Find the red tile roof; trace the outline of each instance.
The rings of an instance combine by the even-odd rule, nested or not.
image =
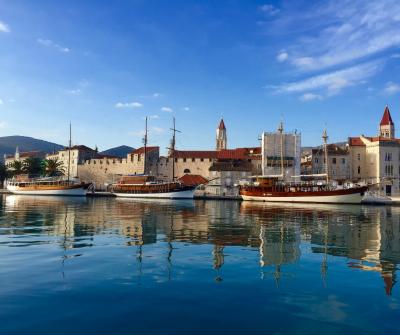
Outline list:
[[[256,147],[252,148],[247,148],[225,149],[217,151],[184,151],[176,150],[173,156],[176,158],[198,158],[209,159],[232,160],[258,159],[261,159],[261,147]]]
[[[349,146],[365,146],[364,142],[362,141],[360,137],[350,137],[349,136],[348,141]]]
[[[221,120],[219,124],[218,129],[222,130],[226,130],[226,128],[223,120],[221,117]]]
[[[217,157],[217,151],[185,151],[175,150],[173,154],[173,157],[176,158],[195,158],[212,159],[216,159]]]
[[[208,180],[202,176],[200,175],[190,174],[186,174],[179,178],[179,180],[180,182],[185,185],[190,186],[195,186],[208,183]]]
[[[386,125],[394,125],[393,121],[392,120],[390,112],[388,106],[386,106],[380,124],[381,126]]]
[[[40,157],[44,157],[45,155],[45,153],[40,151],[28,151],[26,152],[20,152],[19,155],[20,158]],[[8,154],[7,153],[6,158],[14,158],[15,156],[15,154]]]
[[[143,147],[136,149],[131,152],[130,154],[144,154],[145,148]],[[148,153],[155,150],[159,151],[159,147],[157,146],[151,146],[146,148],[146,152]]]
[[[227,159],[241,160],[250,159],[261,159],[261,149],[260,147],[256,147],[254,148],[244,148],[228,149],[224,149],[217,152],[217,158],[222,160]]]
[[[375,136],[377,137],[363,137],[366,139],[371,142],[393,142],[400,143],[400,139],[390,138],[388,138],[380,136]],[[348,142],[349,145],[352,146],[365,146],[365,145],[361,139],[360,137],[349,137]]]

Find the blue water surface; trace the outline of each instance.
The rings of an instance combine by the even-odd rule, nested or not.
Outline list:
[[[400,288],[396,278],[400,259],[400,207],[378,207],[331,205],[279,205],[229,201],[192,201],[128,200],[108,198],[71,198],[4,195],[0,200],[0,334],[339,334],[399,334],[400,304]]]

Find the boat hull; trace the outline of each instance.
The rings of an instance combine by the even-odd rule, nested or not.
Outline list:
[[[125,193],[113,192],[114,195],[118,197],[133,198],[155,198],[162,199],[160,198],[167,199],[193,199],[195,189],[189,189],[191,190],[174,191],[170,192],[156,193]]]
[[[61,196],[86,196],[87,192],[87,186],[83,186],[71,188],[59,189],[31,189],[29,190],[25,189],[21,189],[21,188],[17,186],[13,186],[9,185],[8,187],[7,185],[7,190],[14,194],[21,195],[45,195],[56,196],[54,195]]]
[[[367,188],[363,187],[358,188],[332,191],[310,192],[289,192],[264,192],[241,191],[242,200],[249,201],[279,202],[300,203],[330,203],[353,204],[360,204]]]

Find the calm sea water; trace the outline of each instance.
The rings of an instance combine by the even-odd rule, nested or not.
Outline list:
[[[220,201],[144,201],[101,198],[92,199],[10,196],[1,197],[0,228],[0,334],[293,334],[334,334],[338,333],[381,334],[398,333],[400,313],[400,284],[396,283],[400,257],[400,207],[380,207],[313,205],[277,205]]]

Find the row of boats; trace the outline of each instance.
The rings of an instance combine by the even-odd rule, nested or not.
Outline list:
[[[368,186],[352,184],[345,186],[340,186],[330,182],[327,177],[325,183],[318,180],[302,182],[288,182],[284,181],[282,168],[282,176],[257,176],[237,185],[240,197],[244,200],[249,201],[319,203],[343,203],[360,204],[367,190]],[[194,192],[199,185],[186,185],[175,178],[175,168],[173,163],[172,181],[161,181],[150,175],[131,175],[123,176],[118,183],[112,185],[111,193],[118,197],[139,198],[155,198],[186,199],[194,198]],[[67,178],[49,178],[28,178],[20,177],[8,181],[6,189],[15,194],[40,195],[85,196],[88,192],[93,191],[93,184],[85,183],[75,179],[70,179],[69,168]],[[175,119],[170,151],[174,154],[175,148]],[[144,140],[144,151],[146,155],[147,139],[147,118],[146,121],[146,130]],[[71,146],[71,129],[70,131],[70,148]],[[325,135],[325,148],[327,137]],[[146,156],[143,164],[146,164]]]
[[[331,184],[313,182],[295,183],[285,183],[274,177],[264,177],[256,177],[247,183],[239,185],[239,194],[243,200],[249,201],[319,203],[360,203],[369,187],[355,185],[347,187],[334,186]],[[189,199],[194,198],[194,193],[198,185],[186,185],[178,181],[174,181],[168,182],[156,180],[154,176],[140,175],[133,176],[123,176],[120,181],[112,186],[111,193],[118,197],[137,198],[157,198],[180,199]],[[70,180],[58,178],[42,178],[26,179],[22,178],[8,181],[7,188],[11,193],[23,195],[40,195],[83,196],[92,191],[93,184],[89,183],[84,183],[77,180]]]

